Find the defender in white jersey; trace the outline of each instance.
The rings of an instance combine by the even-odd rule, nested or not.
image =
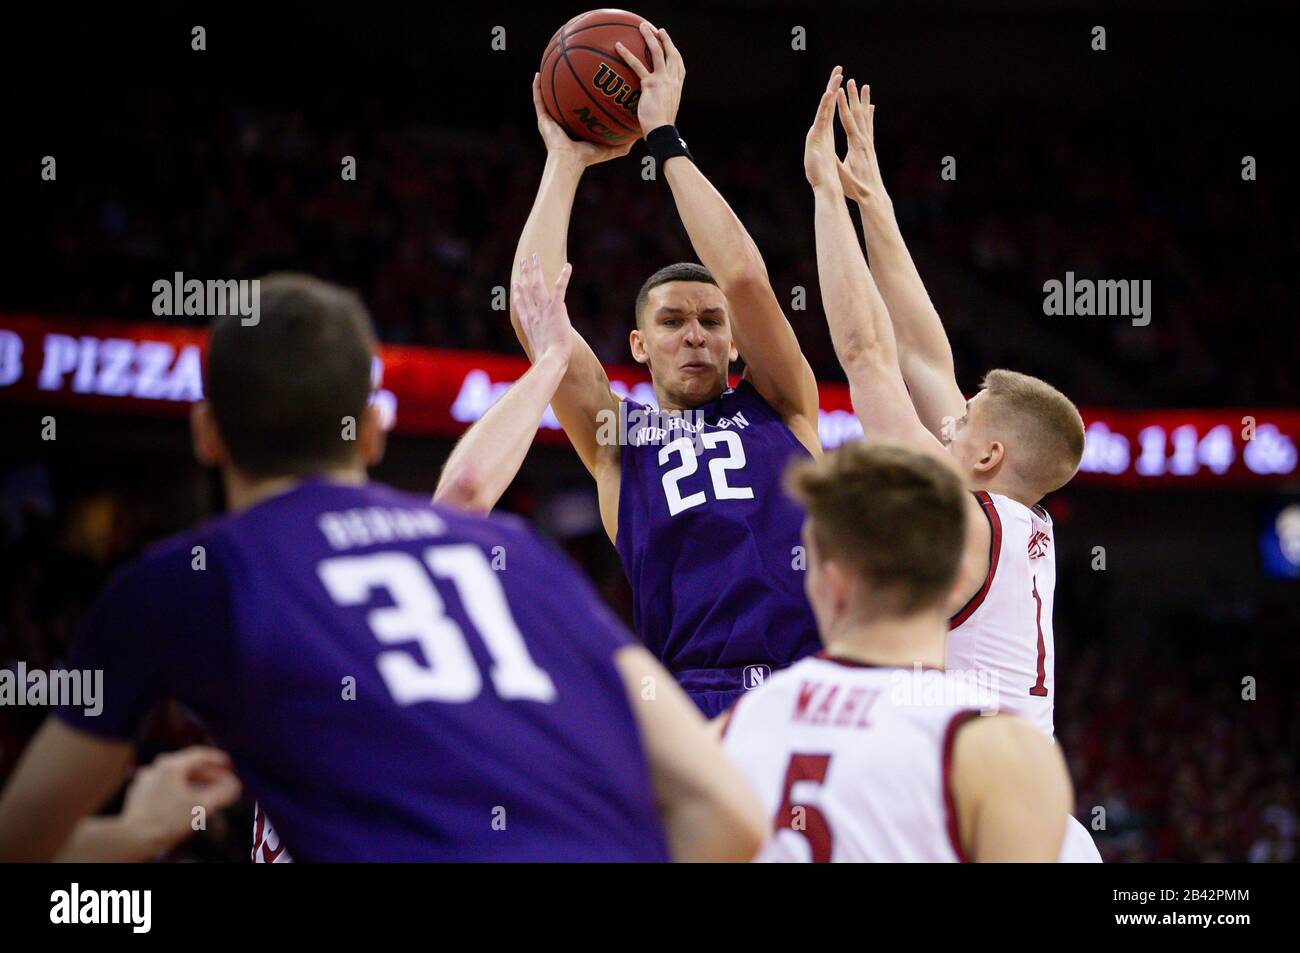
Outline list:
[[[892,446],[849,444],[816,463],[803,464],[791,473],[791,489],[809,511],[803,534],[808,560],[805,586],[825,648],[743,696],[719,722],[725,748],[753,784],[773,822],[773,833],[757,859],[769,861],[873,861],[1058,860],[1072,794],[1063,760],[1055,746],[1022,717],[996,713],[988,684],[940,668],[946,639],[947,602],[957,577],[965,533],[964,490],[953,472],[927,456]]]
[[[1053,728],[1054,654],[1051,625],[1055,570],[1051,521],[1039,501],[1074,477],[1084,448],[1084,426],[1078,411],[1062,393],[1039,379],[1007,370],[989,371],[978,394],[967,402],[957,385],[948,339],[907,251],[880,178],[874,150],[870,104],[851,81],[845,94],[838,68],[828,84],[807,141],[804,166],[816,200],[816,234],[820,284],[832,340],[851,387],[855,408],[868,440],[887,439],[931,455],[953,469],[972,491],[965,508],[969,527],[944,667],[996,678],[1001,708],[1023,714],[1050,736]],[[847,195],[858,202],[873,266],[868,270],[845,201]],[[835,154],[832,115],[837,102],[849,145],[846,162]],[[1088,856],[1069,858],[1100,860],[1083,827],[1073,823],[1071,840]]]
[[[945,659],[946,669],[995,673],[1001,707],[1026,717],[1049,736],[1053,735],[1054,671],[1055,663],[1052,618],[1056,572],[1051,518],[1041,506],[1027,506],[1005,495],[981,490],[974,493],[990,526],[988,568],[981,587],[951,619]]]

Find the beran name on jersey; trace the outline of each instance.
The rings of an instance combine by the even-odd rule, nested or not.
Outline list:
[[[81,890],[78,883],[73,882],[69,890],[56,890],[51,895],[50,921],[54,924],[130,924],[134,933],[148,933],[151,928],[151,890]]]
[[[408,509],[374,506],[319,514],[317,525],[333,549],[339,550],[395,541],[440,537],[447,532],[446,523],[432,511],[412,508]]]

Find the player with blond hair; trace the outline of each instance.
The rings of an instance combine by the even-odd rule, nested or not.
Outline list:
[[[718,722],[725,749],[750,779],[772,821],[772,833],[758,860],[832,862],[1057,861],[1071,798],[1068,774],[1059,750],[1024,718],[993,712],[987,699],[959,673],[941,671],[947,632],[947,601],[958,582],[968,524],[963,514],[968,495],[953,468],[926,454],[896,446],[854,442],[815,461],[792,465],[787,483],[807,512],[803,532],[808,558],[805,587],[826,649],[774,676],[766,685],[746,695]]]
[[[814,192],[817,254],[822,298],[837,356],[848,378],[854,405],[868,440],[891,440],[934,456],[958,473],[972,492],[965,502],[969,526],[962,565],[964,580],[955,597],[944,661],[947,669],[988,673],[997,679],[999,706],[1023,715],[1050,737],[1055,693],[1052,611],[1055,576],[1053,525],[1040,500],[1072,479],[1084,450],[1084,426],[1076,407],[1057,389],[1033,376],[1007,370],[990,370],[976,396],[965,400],[955,380],[950,344],[904,244],[881,179],[873,145],[872,107],[850,80],[847,93],[841,88],[842,71],[835,67],[806,140],[805,172]],[[1099,859],[1088,835],[1078,823],[1070,824],[1071,859]],[[859,202],[874,270],[867,266],[844,198]],[[837,108],[848,139],[848,159],[841,162],[835,151],[833,114]]]

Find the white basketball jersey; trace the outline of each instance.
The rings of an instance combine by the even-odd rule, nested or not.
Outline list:
[[[252,863],[292,863],[292,858],[284,846],[266,814],[262,810],[259,803],[255,801],[254,835],[252,851]]]
[[[784,862],[932,862],[964,860],[947,779],[955,728],[979,712],[960,703],[969,691],[943,672],[868,666],[816,654],[772,676],[766,684],[743,695],[728,714],[723,736],[723,746],[752,782],[773,822],[773,833],[756,860]]]
[[[1040,507],[1028,507],[1003,495],[978,490],[976,494],[991,525],[990,565],[983,586],[951,620],[945,659],[945,670],[987,673],[997,677],[998,709],[1020,714],[1049,735],[1053,735],[1054,679],[1054,644],[1052,618],[1056,573],[1053,528],[1050,516]]]

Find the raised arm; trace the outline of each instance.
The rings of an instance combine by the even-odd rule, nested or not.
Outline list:
[[[512,275],[512,284],[519,278],[519,262],[536,252],[544,282],[554,282],[567,259],[567,235],[571,211],[578,184],[587,166],[627,154],[631,143],[616,148],[574,141],[551,119],[542,102],[538,75],[534,75],[533,96],[538,128],[549,152],[538,193],[519,240]],[[576,330],[570,329],[572,340],[571,358],[552,399],[552,408],[585,465],[594,476],[602,462],[596,436],[601,411],[617,412],[618,399],[610,390],[607,375],[593,351]],[[521,323],[513,296],[510,307],[512,325],[530,360],[534,357]]]
[[[564,298],[572,266],[564,264],[549,296],[542,279],[538,254],[519,263],[511,288],[512,309],[533,362],[531,367],[461,438],[447,460],[434,495],[434,502],[453,505],[474,512],[489,513],[514,479],[533,442],[543,416],[567,372],[576,336],[569,321]]]
[[[922,422],[932,434],[939,435],[947,417],[954,421],[964,416],[965,399],[957,385],[950,343],[940,318],[931,301],[902,236],[890,198],[884,188],[874,147],[874,107],[870,102],[869,86],[859,91],[854,80],[848,80],[848,94],[838,96],[840,120],[846,131],[849,152],[840,168],[840,179],[847,196],[859,204],[865,239],[876,283],[888,309],[897,341],[900,369]]]
[[[814,194],[816,251],[821,296],[835,352],[850,384],[853,403],[868,438],[898,443],[955,464],[938,440],[921,424],[900,372],[897,348],[886,304],[878,290],[859,245],[839,177],[839,162],[834,148],[833,114],[837,96],[842,96],[840,67],[835,67],[822,97],[805,145],[805,172]]]
[[[805,144],[805,172],[814,192],[816,247],[821,295],[836,355],[849,381],[852,401],[867,439],[889,441],[935,457],[964,478],[957,463],[937,437],[922,424],[899,368],[898,351],[889,314],[859,245],[840,181],[841,164],[835,153],[833,119],[836,98],[843,98],[840,67],[835,68],[824,92]],[[967,494],[967,530],[959,585],[951,609],[956,610],[979,588],[988,569],[990,526],[974,494]],[[965,417],[964,401],[953,418]]]
[[[807,446],[810,438],[817,451],[818,392],[815,378],[769,282],[767,271],[759,250],[729,205],[688,156],[673,156],[663,163],[662,173],[671,189],[678,211],[699,260],[708,269],[727,298],[735,343],[746,364],[745,374],[758,391],[782,416]],[[645,22],[640,27],[652,60],[653,72],[622,44],[616,48],[640,79],[642,89],[637,112],[644,133],[675,123],[685,72],[682,57],[665,30],[656,30]]]

